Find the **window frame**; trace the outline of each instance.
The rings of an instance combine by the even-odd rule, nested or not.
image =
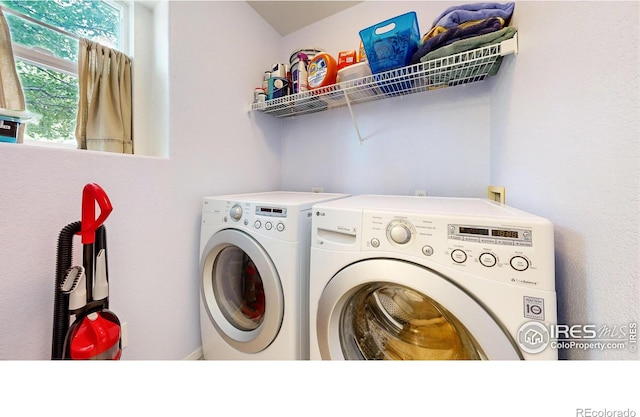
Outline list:
[[[17,43],[12,40],[12,46],[15,59],[27,62],[31,65],[63,73],[76,78],[78,77],[78,63],[70,60],[54,56],[47,50],[40,48],[30,48]],[[120,22],[118,44],[118,50],[129,55],[129,34],[132,29],[129,17],[130,15],[130,9],[129,5],[126,1],[110,0],[100,0],[118,10],[120,15]],[[79,40],[81,37],[69,32],[64,29],[39,20],[38,19],[12,9],[4,5],[0,5],[3,11],[66,36]],[[63,148],[76,149],[78,145],[74,142],[58,142],[43,140],[36,140],[25,137],[23,142],[26,144],[38,145]]]

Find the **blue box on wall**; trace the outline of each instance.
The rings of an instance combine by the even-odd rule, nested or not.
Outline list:
[[[394,95],[413,88],[413,80],[407,76],[411,72],[411,68],[403,68],[410,64],[412,56],[418,48],[420,36],[416,12],[409,12],[384,21],[365,29],[359,32],[367,57],[371,71],[381,90],[388,95]]]
[[[20,119],[4,116],[0,115],[0,142],[16,143],[17,141],[18,130],[21,124]]]

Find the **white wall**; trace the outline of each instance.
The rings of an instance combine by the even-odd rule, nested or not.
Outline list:
[[[169,59],[168,52],[168,2],[159,2],[152,4],[143,4],[139,2],[129,1],[130,20],[133,30],[130,36],[130,49],[133,62],[132,80],[133,96],[133,113],[135,117],[133,125],[134,151],[135,155],[169,157],[169,121],[167,116],[169,103],[168,70]]]
[[[278,35],[245,2],[169,2],[170,98],[170,158],[155,158],[0,143],[0,164],[3,173],[0,187],[0,359],[48,359],[50,355],[57,238],[61,228],[80,219],[82,189],[85,184],[95,182],[102,185],[115,208],[107,221],[111,308],[128,327],[128,347],[123,353],[123,359],[182,359],[200,347],[199,320],[198,251],[201,202],[204,195],[278,189],[280,173],[280,124],[268,118],[254,125],[246,111],[246,104],[252,99],[255,75],[260,82],[261,73],[251,73],[250,68],[265,68],[277,54]],[[238,22],[249,25],[253,30],[239,30]],[[231,64],[240,60],[245,63],[242,69]],[[248,54],[239,55],[238,50],[251,50]],[[73,260],[80,264],[81,256]]]
[[[325,191],[356,193],[414,194],[416,190],[426,190],[429,195],[450,196],[484,196],[489,183],[490,91],[487,85],[478,84],[397,98],[354,106],[355,119],[365,141],[360,145],[348,108],[288,119],[283,123],[282,178],[283,189],[309,190],[313,187],[323,187]],[[280,59],[285,63],[293,51],[308,46],[320,47],[336,57],[340,51],[359,48],[359,30],[400,14],[415,10],[421,32],[426,32],[438,14],[454,3],[438,2],[385,2],[366,2],[284,37],[281,42]]]
[[[359,146],[347,108],[284,120],[282,151],[282,182],[285,188],[307,190],[315,186],[339,192],[413,194],[415,189],[426,189],[431,196],[486,196],[486,185],[505,185],[508,204],[549,218],[555,225],[559,321],[563,324],[591,324],[619,328],[639,319],[638,271],[640,266],[638,233],[640,168],[639,141],[639,6],[637,2],[517,2],[512,24],[519,29],[520,54],[506,57],[498,76],[477,85],[458,87],[353,107],[361,130],[367,139]],[[293,50],[306,46],[322,47],[332,54],[358,47],[358,30],[404,12],[416,10],[422,34],[429,29],[434,18],[452,3],[430,2],[366,2],[283,38],[280,59],[285,61]],[[628,350],[582,351],[576,349],[561,352],[561,358],[622,359],[639,357]],[[615,22],[606,31],[598,30],[604,22]]]
[[[625,326],[640,319],[640,302],[638,281],[640,261],[639,221],[640,169],[640,55],[639,34],[640,6],[638,2],[523,2],[516,5],[516,22],[520,35],[520,53],[498,75],[491,104],[491,177],[493,182],[506,186],[508,202],[550,218],[555,224],[557,285],[559,304],[559,321],[569,324],[594,324],[598,326]],[[639,358],[628,350],[586,351],[572,350],[568,356],[575,359],[612,359]],[[603,33],[594,29],[598,22],[616,22]]]

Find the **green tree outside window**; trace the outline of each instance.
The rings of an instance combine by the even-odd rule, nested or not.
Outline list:
[[[36,122],[27,124],[26,135],[33,139],[55,142],[74,141],[78,96],[78,88],[76,76],[52,67],[16,56],[16,65],[22,84],[27,104],[27,110],[36,115]],[[19,0],[1,0],[0,4],[12,10],[29,16],[41,22],[54,26],[74,35],[96,41],[115,48],[119,48],[121,11],[104,1],[70,0],[29,1]],[[43,54],[76,63],[78,54],[78,41],[74,37],[68,36],[9,13],[4,13],[11,30],[12,42]]]

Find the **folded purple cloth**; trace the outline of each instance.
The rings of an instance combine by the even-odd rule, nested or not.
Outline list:
[[[474,3],[451,7],[445,10],[439,17],[434,20],[433,27],[439,26],[447,28],[456,26],[467,21],[480,20],[492,17],[500,17],[504,19],[507,25],[514,10],[515,2],[503,3],[484,2],[486,3]]]
[[[482,35],[500,30],[503,26],[502,21],[495,17],[491,17],[482,21],[477,24],[463,28],[457,27],[452,28],[429,39],[424,42],[413,55],[411,60],[411,64],[416,64],[420,62],[420,58],[432,51],[450,44],[456,41]]]

